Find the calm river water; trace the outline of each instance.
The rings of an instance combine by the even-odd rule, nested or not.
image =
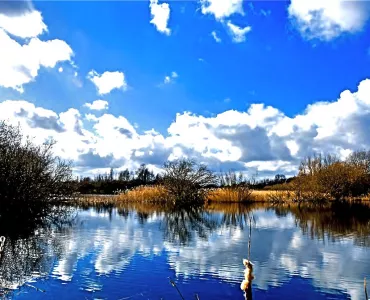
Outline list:
[[[136,205],[136,206],[104,209],[90,208],[73,210],[73,222],[63,228],[39,229],[31,237],[7,240],[3,256],[0,260],[0,284],[7,289],[7,297],[18,299],[182,299],[177,291],[169,282],[169,277],[175,282],[185,299],[195,299],[195,294],[199,294],[199,299],[245,299],[239,287],[243,277],[242,259],[248,255],[249,216],[253,214],[251,252],[251,259],[254,264],[253,299],[365,299],[363,284],[364,276],[370,277],[370,208],[357,205],[337,205],[328,208],[300,207],[273,207],[230,205],[209,205],[206,209],[178,210],[164,210],[154,206]]]

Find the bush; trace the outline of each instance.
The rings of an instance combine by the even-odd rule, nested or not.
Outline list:
[[[368,152],[353,152],[346,161],[341,161],[334,156],[330,155],[309,157],[301,162],[300,170],[298,176],[290,184],[295,192],[297,200],[319,200],[328,199],[341,200],[352,196],[356,197],[361,196],[369,192],[370,180],[369,174],[370,156]]]
[[[196,163],[195,161],[187,159],[175,160],[177,161],[166,162],[164,165],[164,174],[162,180],[163,185],[172,199],[176,204],[191,203],[200,203],[204,202],[207,193],[205,190],[206,187],[216,184],[216,177],[205,165]]]
[[[23,136],[19,127],[8,125],[4,122],[0,122],[0,220],[4,222],[4,218],[21,219],[26,216],[39,219],[50,216],[52,208],[50,204],[56,203],[59,200],[69,198],[72,194],[72,175],[70,164],[53,155],[52,149],[54,144],[53,142],[49,142],[42,145],[35,145],[30,139]]]

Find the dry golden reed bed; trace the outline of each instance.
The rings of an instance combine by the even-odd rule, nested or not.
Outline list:
[[[167,192],[163,186],[140,186],[124,193],[122,193],[117,196],[117,200],[119,201],[134,202],[164,202],[169,198]]]
[[[170,198],[165,188],[161,186],[141,186],[117,195],[83,195],[79,198],[79,202],[94,204],[101,204],[105,205],[116,204],[120,202],[138,202],[163,203],[168,202]],[[255,202],[267,202],[285,199],[286,201],[291,200],[291,192],[277,191],[267,191],[251,190],[244,188],[216,188],[214,189],[210,189],[207,194],[206,201],[224,203]]]
[[[223,187],[225,188],[217,188],[209,190],[207,194],[207,198],[205,198],[209,201],[220,202],[242,202],[251,201],[251,197],[252,191],[249,189],[245,187],[241,187],[235,188]]]
[[[208,191],[206,198],[206,202],[229,203],[242,203],[265,202],[288,202],[286,203],[294,202],[296,195],[293,191],[256,190],[250,190],[246,188],[215,188]],[[89,204],[112,205],[126,202],[137,203],[165,203],[171,201],[166,189],[162,186],[141,186],[117,195],[83,195],[79,198],[78,202],[85,205]],[[365,197],[361,198],[362,201],[370,201],[369,195]],[[346,199],[350,201],[359,199],[352,199]]]

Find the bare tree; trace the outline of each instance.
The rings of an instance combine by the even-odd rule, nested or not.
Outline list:
[[[154,180],[155,177],[154,176],[153,172],[149,170],[145,164],[141,164],[137,171],[136,170],[137,179],[141,181],[144,184],[146,184]]]
[[[60,200],[65,199],[71,196],[73,192],[73,188],[72,173],[70,163],[66,162],[58,157],[53,155],[53,141],[47,142],[41,145],[35,145],[30,139],[23,136],[19,127],[9,125],[4,122],[0,122],[0,223],[5,219],[24,220],[25,216],[32,216],[38,219],[43,218],[47,218],[51,213],[51,206]]]
[[[164,173],[162,181],[169,194],[177,204],[180,203],[186,203],[203,202],[205,198],[206,193],[204,189],[206,187],[216,183],[216,176],[205,165],[196,163],[194,160],[184,159],[171,161],[164,163]]]
[[[370,174],[370,151],[354,151],[348,156],[346,161],[350,164],[364,169],[364,171],[368,174]]]

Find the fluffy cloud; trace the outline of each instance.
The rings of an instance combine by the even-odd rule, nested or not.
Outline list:
[[[338,100],[331,102],[318,102],[307,107],[303,113],[290,118],[276,108],[255,103],[245,112],[229,110],[212,117],[207,117],[186,112],[178,114],[168,129],[167,136],[152,130],[140,132],[125,117],[106,114],[98,117],[92,114],[82,115],[77,109],[70,109],[65,112],[58,113],[38,107],[26,101],[6,101],[0,104],[0,118],[21,125],[27,135],[36,137],[36,143],[51,137],[57,141],[56,153],[64,158],[73,159],[78,167],[76,172],[95,173],[104,167],[135,167],[143,162],[159,168],[165,160],[183,157],[194,158],[209,165],[214,170],[226,169],[246,170],[253,175],[258,169],[260,176],[272,176],[277,173],[295,174],[300,159],[315,152],[331,152],[343,157],[353,150],[370,148],[368,129],[370,122],[370,80],[365,80],[360,83],[357,92],[343,91]]]
[[[74,160],[78,159],[79,155],[87,150],[89,146],[94,140],[94,135],[84,129],[82,124],[81,115],[78,110],[72,108],[62,113],[58,114],[53,111],[37,107],[33,104],[26,101],[18,100],[0,102],[0,120],[7,120],[12,124],[21,126],[25,135],[32,137],[36,143],[41,143],[48,139],[53,138],[58,142],[54,153],[66,159],[70,159]]]
[[[104,110],[108,109],[109,105],[107,101],[103,100],[96,100],[91,103],[85,103],[84,106],[87,107],[92,110]]]
[[[116,72],[111,72],[107,71],[102,74],[100,74],[93,70],[91,70],[88,74],[88,79],[89,79],[93,82],[97,89],[99,94],[101,95],[110,93],[113,89],[118,89],[122,88],[124,90],[128,89],[127,88],[127,84],[125,80],[125,76],[123,72],[115,71]]]
[[[370,16],[370,6],[368,1],[352,1],[338,0],[326,1],[314,0],[310,1],[298,0],[292,0],[288,8],[288,13],[293,20],[304,37],[311,39],[315,38],[323,40],[330,40],[337,37],[343,33],[354,33],[363,29]]]
[[[167,35],[170,35],[171,31],[168,27],[168,23],[170,15],[170,8],[168,3],[164,3],[158,4],[158,0],[150,0],[150,5],[149,5],[152,18],[150,22],[150,23],[155,25],[158,31]]]
[[[247,26],[243,28],[231,23],[231,21],[227,21],[226,25],[232,37],[233,42],[238,43],[244,42],[246,34],[251,31],[252,28],[249,26]]]
[[[238,13],[239,14],[244,15],[243,6],[243,0],[232,0],[228,1],[218,0],[201,0],[201,9],[203,14],[213,14],[216,19],[226,26],[228,31],[232,38],[233,42],[238,43],[245,41],[245,36],[250,30],[251,32],[251,27],[249,26],[243,28],[233,24],[230,20],[226,22],[225,18],[229,17],[234,14]],[[217,43],[221,43],[222,41],[217,34],[215,30],[210,33]]]
[[[203,14],[212,14],[214,15],[216,19],[223,19],[223,18],[231,16],[233,14],[238,13],[243,15],[244,14],[243,7],[243,0],[230,0],[226,1],[222,0],[201,0],[201,10]]]
[[[212,31],[212,33],[211,34],[214,39],[217,43],[221,43],[222,42],[221,38],[219,38],[216,32],[217,31]]]
[[[175,80],[178,76],[179,75],[175,72],[171,72],[171,74],[166,76],[165,77],[163,82],[164,84],[168,84],[174,81],[174,78]]]
[[[33,10],[21,15],[11,15],[9,16],[0,12],[0,27],[10,34],[17,36],[21,38],[26,38],[35,37],[41,34],[48,29],[43,21],[40,11]]]
[[[66,42],[57,39],[44,41],[40,40],[37,36],[48,29],[43,22],[42,17],[40,12],[33,10],[22,10],[22,14],[17,14],[17,11],[9,10],[14,6],[7,6],[5,11],[0,11],[0,72],[0,86],[17,90],[23,93],[23,85],[34,80],[37,75],[41,67],[54,68],[58,62],[66,61],[70,61],[73,54],[71,47]],[[9,34],[17,36],[24,39],[29,37],[21,43],[9,36]],[[13,12],[8,15],[4,13],[9,11]]]

